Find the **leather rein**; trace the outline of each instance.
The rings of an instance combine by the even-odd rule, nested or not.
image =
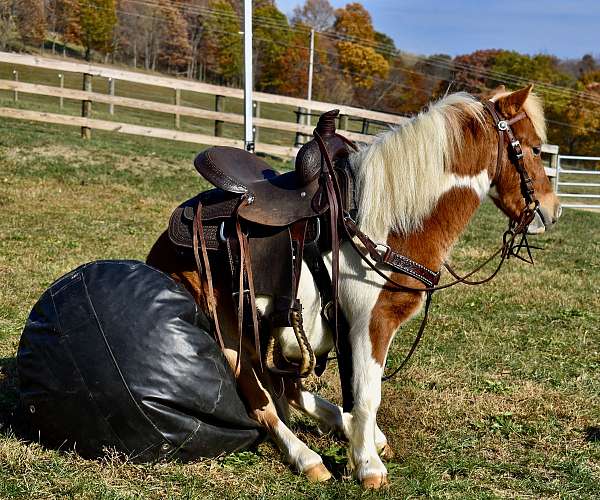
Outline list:
[[[341,200],[340,189],[334,174],[333,163],[323,140],[315,130],[314,135],[323,157],[325,165],[325,182],[330,200],[335,200],[330,214],[332,221],[332,228],[337,226],[334,222],[336,218],[343,234],[361,259],[396,292],[425,292],[426,296],[424,314],[418,332],[412,345],[404,359],[392,373],[383,377],[383,381],[391,379],[408,363],[423,336],[427,322],[433,292],[451,287],[460,283],[473,286],[489,282],[497,275],[507,259],[512,256],[529,263],[533,263],[531,252],[526,236],[527,228],[534,218],[540,204],[534,194],[533,183],[525,168],[523,148],[511,129],[511,125],[525,118],[526,114],[522,111],[507,121],[496,109],[492,101],[485,100],[481,102],[491,117],[498,134],[498,152],[494,181],[498,180],[502,168],[505,145],[505,135],[508,140],[510,161],[519,175],[521,192],[526,205],[515,222],[510,220],[508,229],[503,233],[503,243],[491,256],[467,274],[461,276],[445,261],[443,266],[455,280],[438,286],[441,271],[434,271],[396,252],[386,244],[376,243],[360,230],[348,212],[339,209]],[[335,245],[332,249],[333,314],[334,332],[337,347],[338,302],[339,245]],[[403,284],[384,274],[376,265],[384,265],[392,270],[416,279],[422,283],[423,287],[413,287]],[[500,259],[494,271],[484,279],[476,280],[469,279],[499,255]],[[358,149],[354,143],[340,136],[348,144],[354,149]],[[525,247],[528,257],[522,257],[519,253]],[[360,241],[365,250],[358,246],[354,238]],[[333,242],[338,238],[332,237]]]

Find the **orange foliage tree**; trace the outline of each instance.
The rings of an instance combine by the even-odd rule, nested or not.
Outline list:
[[[44,41],[46,34],[46,21],[44,4],[44,0],[17,0],[14,4],[14,9],[17,27],[22,41],[28,44],[39,45]]]
[[[389,62],[369,44],[376,44],[375,31],[373,27],[371,17],[367,10],[359,3],[350,3],[344,8],[336,10],[336,20],[333,29],[343,38],[336,45],[340,64],[346,76],[352,79],[355,86],[365,88],[372,87],[374,78],[385,78],[389,71]]]

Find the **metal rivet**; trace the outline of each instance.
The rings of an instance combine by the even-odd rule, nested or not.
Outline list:
[[[168,443],[164,443],[161,447],[162,450],[165,451],[169,450],[170,449],[170,445]]]
[[[30,413],[33,413],[31,414],[35,413],[36,409],[34,405],[30,405],[29,408]]]
[[[301,192],[300,195],[302,198],[305,197],[306,197],[306,192]]]

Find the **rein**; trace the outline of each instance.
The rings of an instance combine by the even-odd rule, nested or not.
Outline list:
[[[523,151],[520,142],[513,133],[511,125],[527,117],[522,111],[509,120],[505,120],[496,110],[493,102],[487,100],[482,103],[491,116],[498,133],[498,151],[495,178],[499,176],[502,165],[504,150],[504,135],[508,137],[510,160],[520,178],[520,186],[525,205],[517,221],[511,221],[508,228],[503,234],[503,243],[489,258],[465,275],[461,276],[447,263],[442,264],[455,280],[438,286],[441,271],[436,272],[392,250],[388,245],[374,242],[358,228],[356,223],[347,212],[339,211],[339,203],[334,204],[337,214],[330,213],[332,221],[339,217],[339,224],[352,247],[364,262],[389,285],[399,292],[425,292],[426,296],[424,314],[417,334],[410,349],[402,362],[391,374],[382,377],[382,381],[390,380],[408,363],[421,340],[427,323],[433,292],[461,284],[475,286],[489,282],[497,275],[507,259],[512,256],[533,264],[531,252],[526,236],[527,228],[534,218],[540,203],[535,197],[532,181],[525,168]],[[340,189],[333,171],[333,163],[322,138],[315,130],[314,135],[323,156],[327,168],[326,183],[328,193],[335,192],[335,198],[340,199]],[[411,277],[423,283],[424,287],[412,287],[401,283],[385,275],[376,264],[384,264],[396,271]],[[339,245],[334,250],[332,271],[334,287],[333,301],[334,309],[334,329],[337,347],[337,330],[338,296],[336,283],[339,272]],[[484,279],[474,281],[468,280],[498,256],[500,254],[500,261],[492,273]],[[357,237],[367,251],[360,250],[353,237]],[[519,255],[521,248],[526,248],[528,259]],[[357,146],[340,136],[356,150]],[[519,234],[522,238],[517,242]]]

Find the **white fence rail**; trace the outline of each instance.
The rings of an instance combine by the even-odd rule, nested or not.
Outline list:
[[[559,197],[566,200],[561,206],[568,208],[600,209],[600,182],[596,182],[600,177],[600,161],[600,157],[592,157],[565,155],[559,155],[557,165],[554,181],[555,190]]]

